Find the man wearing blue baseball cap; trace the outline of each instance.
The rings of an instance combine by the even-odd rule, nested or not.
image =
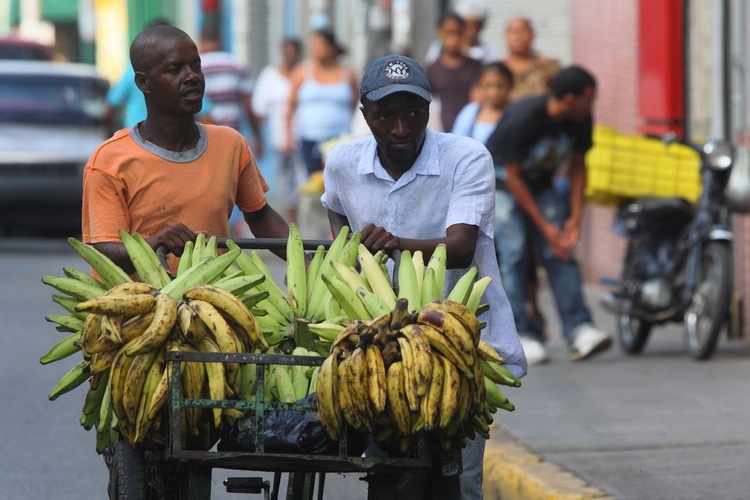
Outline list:
[[[502,286],[494,248],[494,171],[491,156],[481,143],[470,138],[428,130],[430,88],[424,69],[413,59],[398,55],[390,55],[372,61],[364,71],[360,86],[361,111],[373,135],[334,146],[329,153],[324,171],[325,192],[321,200],[327,211],[333,235],[345,226],[361,233],[363,243],[373,252],[382,250],[390,255],[398,251],[421,251],[426,262],[440,243],[447,247],[447,268],[444,290],[448,292],[469,267],[476,266],[479,276],[491,276],[492,282],[481,301],[490,304],[490,310],[479,317],[488,323],[482,331],[482,338],[493,346],[506,361],[506,366],[519,377],[526,373],[526,361],[514,324],[512,312]],[[401,498],[459,498],[457,478],[442,478],[439,467],[433,467],[432,474],[403,474]],[[463,472],[460,477],[461,498],[481,498],[482,467],[484,439],[469,440],[462,452]],[[377,452],[372,446],[367,453]]]

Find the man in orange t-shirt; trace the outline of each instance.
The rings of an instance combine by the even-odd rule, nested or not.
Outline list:
[[[267,202],[265,195],[268,188],[245,139],[232,128],[197,123],[194,116],[201,109],[204,86],[200,57],[194,42],[186,33],[172,26],[156,26],[145,30],[136,37],[131,45],[130,55],[135,72],[135,82],[144,95],[148,113],[146,119],[130,128],[121,130],[97,148],[84,169],[82,228],[84,241],[93,245],[129,272],[133,269],[118,233],[120,229],[141,234],[153,249],[162,246],[179,256],[186,241],[194,241],[198,232],[223,237],[229,236],[229,218],[235,205],[241,210],[252,233],[257,236],[285,238],[288,234],[288,224]]]

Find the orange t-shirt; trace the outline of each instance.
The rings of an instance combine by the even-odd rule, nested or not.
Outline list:
[[[236,131],[228,127],[198,124],[202,137],[196,149],[182,153],[172,153],[149,143],[144,146],[135,139],[131,129],[120,130],[93,153],[84,169],[83,186],[82,234],[85,243],[120,241],[118,230],[124,229],[131,233],[136,232],[147,238],[176,223],[182,222],[195,232],[205,232],[208,236],[229,237],[228,221],[235,205],[243,212],[254,212],[266,205],[267,184],[260,173],[246,140]]]

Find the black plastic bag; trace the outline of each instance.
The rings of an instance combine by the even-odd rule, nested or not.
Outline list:
[[[272,411],[265,413],[264,430],[262,438],[265,452],[274,453],[324,455],[333,455],[338,454],[339,442],[330,440],[323,427],[318,412],[314,411]],[[257,417],[253,414],[237,420],[218,444],[219,451],[236,451],[255,452],[256,433],[255,426]],[[364,452],[367,442],[366,435],[356,432],[348,432],[348,455],[357,456]],[[314,393],[300,400],[299,403],[315,403],[317,399]]]

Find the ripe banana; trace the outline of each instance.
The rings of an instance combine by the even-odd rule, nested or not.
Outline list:
[[[477,345],[477,353],[478,357],[487,361],[491,361],[496,364],[500,365],[504,364],[504,360],[491,345],[484,341],[480,340]]]
[[[422,332],[427,338],[430,344],[431,348],[443,355],[463,373],[473,375],[473,371],[472,367],[468,366],[464,358],[452,342],[451,343],[443,332],[430,325],[422,324]]]
[[[421,404],[421,412],[424,420],[425,430],[432,430],[438,428],[440,424],[440,405],[443,394],[443,388],[445,377],[445,370],[441,356],[437,354],[431,354],[432,360],[432,376],[427,394],[423,398]]]
[[[239,333],[250,349],[259,347],[264,351],[268,349],[268,345],[265,340],[258,324],[253,316],[241,300],[231,293],[227,291],[212,285],[205,284],[196,286],[189,289],[184,293],[184,297],[191,300],[198,299],[210,303],[219,311],[224,314],[224,317],[240,329]]]
[[[326,358],[320,368],[317,381],[316,394],[318,410],[323,427],[330,439],[337,441],[340,435],[342,424],[340,408],[338,402],[337,379],[338,381],[338,366],[337,355],[334,353]]]
[[[372,421],[367,403],[367,392],[369,383],[367,377],[366,355],[363,349],[358,347],[351,353],[348,372],[349,381],[348,386],[350,392],[349,397],[355,411],[364,428],[371,432],[373,431]]]
[[[386,408],[387,394],[387,384],[385,368],[381,352],[375,344],[370,344],[365,349],[365,358],[367,369],[367,380],[368,382],[367,393],[377,414],[384,412]]]
[[[135,427],[135,444],[144,441],[149,431],[154,423],[154,419],[148,419],[148,412],[153,395],[158,388],[165,369],[164,348],[160,348],[147,372],[139,400],[138,409],[134,423]]]
[[[132,356],[155,350],[163,344],[176,322],[177,316],[177,306],[174,299],[166,293],[159,293],[156,297],[154,308],[155,315],[153,320],[147,329],[138,337],[124,348],[127,356]]]
[[[127,344],[144,333],[152,322],[155,316],[156,312],[152,310],[144,314],[126,320],[122,325],[120,332],[123,344]]]
[[[81,302],[76,306],[76,310],[80,312],[85,312],[116,316],[125,316],[129,317],[139,315],[145,313],[154,308],[155,304],[155,297],[151,294],[138,294],[134,295],[104,295]]]
[[[137,417],[140,404],[141,396],[145,381],[152,364],[159,350],[155,349],[143,353],[135,355],[125,377],[124,386],[122,396],[122,402],[128,422],[135,427],[137,421]]]
[[[466,306],[458,302],[448,299],[440,299],[440,298],[425,304],[425,307],[434,307],[445,311],[457,318],[462,323],[463,323],[467,330],[471,332],[474,345],[476,346],[480,338],[480,327],[478,319],[472,311]]]
[[[408,436],[411,432],[411,417],[408,403],[405,397],[405,389],[402,363],[397,361],[393,363],[388,367],[387,374],[387,411],[392,421],[402,436]]]
[[[210,399],[219,401],[224,400],[226,396],[225,389],[225,365],[220,362],[204,362],[206,377],[208,384]],[[220,352],[218,345],[208,338],[203,338],[195,343],[199,351],[206,352]],[[212,408],[214,420],[214,425],[217,429],[221,427],[222,408]]]
[[[460,374],[456,366],[443,356],[439,356],[443,366],[444,378],[442,396],[440,400],[440,412],[439,427],[444,430],[453,419],[457,411],[459,402],[459,393],[461,386],[461,379]]]
[[[239,352],[240,350],[236,340],[236,336],[225,318],[213,304],[200,299],[187,299],[190,307],[196,312],[213,336],[220,352]],[[239,364],[235,363],[228,363],[225,365],[227,372],[227,379],[231,385],[235,383],[239,368]]]
[[[118,420],[126,421],[127,417],[123,402],[123,394],[128,371],[135,357],[125,356],[125,348],[118,351],[111,365],[109,382],[110,388],[110,395],[113,411]]]
[[[94,353],[92,355],[90,369],[92,374],[97,374],[105,372],[109,370],[118,352],[119,351],[115,348],[110,350]]]
[[[419,312],[417,318],[417,322],[431,326],[441,332],[456,349],[459,354],[463,357],[465,363],[468,367],[472,367],[476,361],[476,354],[473,333],[468,330],[464,324],[451,314],[439,309],[427,306],[422,308]],[[466,374],[470,377],[474,375]]]
[[[419,410],[420,397],[418,393],[420,384],[417,366],[414,356],[413,348],[407,337],[398,337],[397,341],[399,344],[403,368],[403,374],[406,397],[410,411],[415,412]]]
[[[432,365],[431,350],[429,341],[422,331],[422,325],[416,324],[410,324],[404,326],[399,332],[408,339],[412,349],[418,384],[418,396],[421,397],[426,393],[432,374]]]

